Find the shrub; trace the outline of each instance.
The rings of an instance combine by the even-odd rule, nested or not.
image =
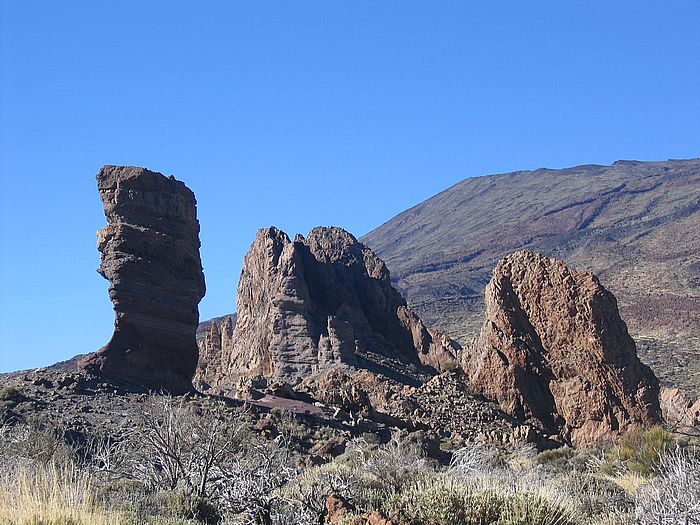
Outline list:
[[[659,474],[650,484],[639,491],[636,500],[635,516],[637,525],[677,524],[690,525],[700,525],[700,457],[679,449],[676,450],[662,457],[657,467]]]
[[[64,441],[64,430],[49,423],[43,419],[33,418],[24,423],[13,425],[7,423],[0,425],[0,462],[3,469],[10,470],[19,466],[37,464],[48,465],[52,463],[68,463],[74,460],[75,450]]]
[[[611,452],[608,457],[609,460],[621,462],[630,471],[646,476],[654,474],[661,460],[673,442],[671,434],[657,426],[646,429],[633,429],[622,436],[619,443]]]
[[[475,443],[472,443],[455,451],[452,456],[448,471],[454,477],[462,479],[472,476],[481,474],[487,471],[492,471],[496,469],[500,469],[504,466],[498,450],[493,446]]]
[[[473,490],[452,482],[448,479],[433,478],[409,487],[399,495],[389,500],[384,510],[385,514],[395,515],[413,525],[577,525],[582,523],[577,514],[562,503],[533,494],[500,492],[496,490]]]
[[[388,443],[374,447],[361,438],[350,441],[347,446],[347,456],[350,462],[361,475],[371,475],[377,483],[393,491],[399,491],[406,482],[420,477],[433,471],[432,466],[419,446],[413,443],[403,443],[396,439],[392,439]]]
[[[15,402],[19,400],[22,395],[20,391],[16,388],[12,387],[5,387],[0,389],[0,402]]]
[[[582,522],[575,513],[563,505],[559,505],[544,498],[527,494],[519,494],[509,499],[503,507],[503,511],[499,519],[493,525],[574,525]]]
[[[456,361],[447,361],[443,366],[443,370],[446,372],[450,373],[459,369],[460,367],[459,363]]]

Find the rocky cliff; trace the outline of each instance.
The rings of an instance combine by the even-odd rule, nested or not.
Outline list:
[[[430,326],[439,329],[465,346],[478,332],[483,319],[483,291],[497,262],[514,251],[528,248],[597,274],[618,299],[620,310],[638,347],[640,358],[654,369],[664,385],[682,388],[694,399],[700,395],[700,234],[700,159],[657,162],[618,161],[611,166],[587,165],[563,169],[543,169],[469,178],[399,215],[360,240],[386,262],[397,288],[408,301],[409,306]]]
[[[274,228],[261,229],[245,258],[238,287],[236,327],[230,354],[222,356],[228,377],[260,375],[293,384],[335,366],[368,369],[406,383],[416,383],[455,361],[457,345],[447,338],[426,328],[417,316],[407,308],[404,300],[391,285],[389,273],[384,263],[349,233],[339,228],[318,227],[312,230],[306,238],[298,235],[292,242],[284,232]]]
[[[615,297],[603,287],[594,275],[569,269],[563,262],[528,251],[519,251],[505,258],[497,265],[485,292],[486,316],[479,338],[464,354],[463,365],[473,389],[488,398],[497,400],[504,411],[521,420],[529,420],[546,433],[557,435],[576,445],[590,443],[635,424],[657,423],[660,417],[658,381],[651,370],[637,359],[635,344],[619,314]]]
[[[104,166],[97,175],[97,183],[108,224],[98,232],[98,249],[102,255],[98,272],[110,282],[109,295],[115,309],[115,327],[113,336],[106,346],[82,361],[81,368],[93,374],[124,380],[155,389],[164,389],[177,393],[190,390],[198,356],[195,334],[198,323],[198,305],[206,290],[199,252],[199,225],[196,214],[195,195],[180,181],[143,168],[118,166]]]

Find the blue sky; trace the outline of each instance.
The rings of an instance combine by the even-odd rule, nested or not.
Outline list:
[[[112,336],[113,314],[105,280],[98,275],[95,231],[105,223],[93,176],[103,164],[135,164],[178,177],[197,193],[203,258],[208,291],[200,306],[202,320],[233,311],[240,264],[258,228],[276,224],[292,235],[318,225],[341,225],[360,237],[398,213],[466,177],[513,170],[612,162],[618,159],[654,160],[700,156],[700,3],[693,1],[546,2],[466,1],[455,2],[139,1],[0,1],[0,251],[0,371],[41,366],[101,347]]]

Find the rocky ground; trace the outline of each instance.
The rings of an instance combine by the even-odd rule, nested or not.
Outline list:
[[[399,385],[375,376],[361,375],[345,382],[356,386],[354,397],[337,394],[344,391],[331,381],[319,390],[316,384],[313,389],[320,401],[304,391],[305,384],[296,390],[283,383],[271,383],[261,378],[241,385],[241,392],[245,394],[241,399],[192,393],[181,398],[195,409],[215,400],[222,400],[233,409],[244,409],[250,417],[251,427],[263,435],[273,438],[277,435],[276,421],[286,413],[298,427],[296,438],[300,461],[320,463],[342,453],[348,440],[354,437],[368,436],[372,440],[387,441],[398,434],[408,441],[418,443],[435,458],[442,458],[445,453],[469,442],[495,443],[500,445],[526,441],[534,438],[529,428],[520,428],[515,421],[501,412],[497,405],[468,392],[458,372],[445,372],[418,388]],[[107,380],[83,373],[66,371],[71,365],[62,365],[62,370],[39,369],[0,376],[0,421],[11,425],[15,422],[34,420],[59,428],[78,439],[100,436],[117,436],[123,427],[142,416],[144,405],[151,395],[145,388],[113,380]]]

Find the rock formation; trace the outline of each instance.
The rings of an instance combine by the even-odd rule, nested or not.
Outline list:
[[[646,424],[659,422],[659,384],[652,371],[638,360],[635,344],[619,314],[616,300],[592,274],[570,270],[563,262],[527,251],[519,251],[503,259],[497,266],[485,291],[486,317],[479,338],[463,358],[463,364],[473,389],[491,399],[497,400],[504,411],[521,420],[530,420],[546,433],[554,434],[576,445],[590,443],[634,424]]]
[[[683,392],[676,388],[661,388],[660,400],[663,418],[667,426],[672,430],[688,434],[700,435],[700,398],[694,402]]]
[[[110,282],[109,295],[115,310],[115,328],[113,336],[106,346],[83,360],[80,367],[91,373],[135,383],[154,389],[165,389],[177,394],[190,390],[198,356],[195,334],[198,322],[198,304],[206,291],[199,253],[199,224],[197,220],[195,196],[182,182],[139,167],[104,166],[97,175],[98,188],[108,223],[98,234],[98,249],[102,253],[98,272]]]
[[[224,374],[222,357],[232,355],[233,337],[236,321],[236,314],[230,314],[200,323],[197,329],[197,343],[199,350],[199,359],[194,379],[195,386],[201,390],[207,390],[212,386],[210,381],[215,382],[217,378],[221,378]]]
[[[455,360],[457,346],[451,340],[426,328],[390,283],[389,273],[384,263],[349,233],[338,227],[320,227],[312,230],[307,237],[298,236],[292,242],[284,232],[274,228],[261,229],[245,258],[238,287],[236,327],[231,355],[224,357],[230,376],[263,376],[295,384],[303,379],[335,366],[365,368],[406,383],[419,381]]]

